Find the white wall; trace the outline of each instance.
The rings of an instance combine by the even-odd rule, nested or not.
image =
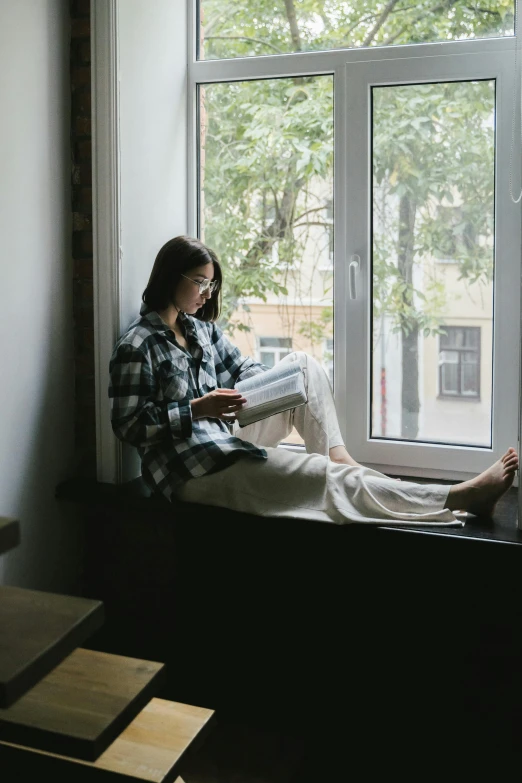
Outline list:
[[[17,517],[21,522],[22,544],[10,553],[0,556],[0,582],[65,592],[74,584],[77,568],[79,525],[67,517],[68,511],[54,500],[55,485],[70,473],[74,442],[74,367],[72,321],[72,282],[70,210],[70,152],[69,17],[67,0],[0,0],[0,288],[2,303],[0,310],[1,370],[0,391],[0,515]]]
[[[157,252],[168,239],[187,232],[187,96],[186,92],[187,28],[186,0],[127,0],[118,4],[118,33],[120,76],[120,136],[121,238],[122,332],[138,314],[143,290],[146,285]],[[123,452],[122,480],[131,479],[140,473],[136,450],[128,448]]]
[[[126,0],[118,5],[120,71],[121,229],[123,255],[122,260],[122,327],[126,328],[135,316],[157,252],[165,241],[187,230],[186,117],[186,65],[187,59],[186,0]]]

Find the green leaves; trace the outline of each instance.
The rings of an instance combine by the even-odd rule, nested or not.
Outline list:
[[[249,296],[266,302],[270,296],[288,297],[288,269],[301,266],[307,241],[307,221],[320,222],[332,190],[333,162],[333,79],[329,76],[315,78],[281,79],[205,86],[203,94],[206,125],[202,134],[204,239],[222,258],[226,273],[224,319],[232,316],[234,304]],[[295,275],[292,284],[299,284],[299,275]]]
[[[488,284],[493,275],[494,121],[494,83],[490,80],[376,87],[372,92],[374,215],[374,312],[391,315],[395,328],[407,334],[417,327],[425,334],[435,333],[453,295],[445,287],[440,262],[450,262],[468,286]],[[206,85],[201,88],[202,118],[202,207],[204,239],[221,257],[226,274],[224,319],[231,318],[237,304],[250,296],[264,302],[292,291],[300,302],[309,283],[299,272],[312,246],[311,225],[324,226],[323,237],[331,231],[323,213],[332,193],[333,165],[333,80],[331,76],[303,77]],[[294,4],[302,49],[442,40],[509,32],[512,21],[512,2],[485,0],[480,8],[436,0],[423,0],[415,6],[400,0],[371,40],[366,40],[387,3],[374,0],[358,0],[355,4],[302,0]],[[246,56],[294,49],[285,3],[277,0],[246,1],[202,0],[206,56]],[[317,341],[327,328],[322,319],[309,319],[302,332]],[[400,230],[399,204],[411,204],[409,223]]]
[[[298,30],[297,41],[292,32],[287,3],[279,0],[201,0],[203,55],[205,59],[275,54],[283,52],[304,51],[315,51],[363,46],[417,43],[508,35],[513,35],[514,3],[510,0],[481,0],[480,5],[461,0],[421,0],[416,5],[406,0],[399,0],[390,8],[389,0],[360,0],[350,3],[339,0],[294,0],[295,19]]]
[[[443,274],[435,269],[438,261],[450,262],[458,268],[458,278],[472,284],[490,282],[493,272],[494,159],[493,129],[494,111],[494,83],[490,81],[378,87],[373,94],[374,226],[374,313],[391,315],[395,330],[407,335],[416,327],[426,336],[436,333],[437,325],[443,318],[453,294],[442,282]],[[401,223],[400,209],[401,204],[409,204],[407,223]]]

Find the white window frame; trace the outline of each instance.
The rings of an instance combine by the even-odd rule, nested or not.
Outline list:
[[[344,381],[339,387],[338,408],[345,413],[346,431],[355,445],[354,452],[358,460],[378,466],[386,471],[438,477],[444,471],[448,477],[461,476],[465,465],[467,474],[473,475],[485,469],[511,445],[516,446],[518,419],[519,335],[512,327],[513,319],[518,325],[520,309],[519,283],[520,277],[520,208],[511,201],[509,194],[509,158],[511,135],[511,106],[513,70],[512,58],[500,45],[504,41],[495,41],[490,50],[483,45],[490,42],[479,41],[455,54],[455,46],[440,46],[444,53],[425,56],[414,55],[414,59],[398,56],[383,62],[350,63],[346,67],[347,111],[352,115],[350,138],[365,139],[365,144],[348,144],[346,167],[348,182],[357,183],[356,198],[350,198],[343,211],[348,217],[344,220],[346,260],[356,253],[361,259],[356,300],[349,300],[344,314],[336,309],[336,315],[344,317],[344,326],[335,330],[338,341],[344,333],[348,338],[344,353],[350,357],[350,365],[336,369]],[[495,227],[494,346],[493,379],[503,379],[494,385],[492,409],[492,448],[370,439],[370,404],[365,385],[369,376],[370,284],[370,147],[371,141],[370,94],[372,86],[496,78],[497,111],[496,116]],[[356,408],[348,403],[354,399],[364,401]],[[513,169],[519,172],[519,161],[515,160]],[[359,372],[349,371],[355,365]]]
[[[91,48],[93,105],[92,118],[93,251],[94,333],[97,477],[101,482],[120,483],[123,477],[121,445],[112,432],[107,392],[109,380],[109,361],[117,338],[121,329],[121,306],[122,294],[121,265],[120,177],[118,30],[118,0],[94,0],[91,4]]]
[[[220,60],[196,61],[196,1],[190,0],[188,92],[190,126],[188,142],[189,188],[189,232],[197,233],[197,158],[196,93],[198,84],[310,75],[334,74],[335,173],[334,180],[335,240],[334,334],[335,394],[341,428],[353,457],[386,472],[441,478],[467,478],[484,469],[509,446],[518,444],[519,354],[518,331],[511,328],[520,318],[519,284],[520,274],[520,208],[510,200],[508,186],[515,37],[323,52],[298,53]],[[370,281],[368,262],[370,255],[370,90],[374,85],[496,78],[497,112],[496,197],[496,234],[494,376],[504,380],[496,386],[493,403],[492,449],[375,439],[369,438],[369,301]],[[348,263],[354,254],[360,257],[357,300],[349,299]],[[520,171],[519,150],[514,151],[513,171]]]

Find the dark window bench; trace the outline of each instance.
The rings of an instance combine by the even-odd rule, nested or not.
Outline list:
[[[512,489],[498,505],[495,522],[475,518],[462,529],[404,528],[348,525],[338,526],[299,520],[273,520],[206,506],[168,502],[149,493],[140,480],[119,486],[72,478],[57,487],[57,498],[78,505],[85,525],[84,595],[105,601],[107,621],[92,645],[113,652],[167,662],[167,698],[219,709],[287,720],[287,716],[315,734],[331,724],[386,725],[386,730],[410,733],[443,725],[478,738],[481,732],[517,746],[522,712],[522,603],[519,596],[522,573],[522,537],[516,527],[517,491]]]

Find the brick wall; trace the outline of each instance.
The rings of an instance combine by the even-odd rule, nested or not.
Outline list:
[[[74,266],[73,299],[75,350],[75,386],[76,394],[75,427],[77,464],[76,472],[81,475],[94,476],[96,471],[95,431],[94,356],[93,301],[92,187],[91,104],[90,25],[90,0],[70,0],[71,30],[70,68],[71,84],[72,214],[72,249]]]

